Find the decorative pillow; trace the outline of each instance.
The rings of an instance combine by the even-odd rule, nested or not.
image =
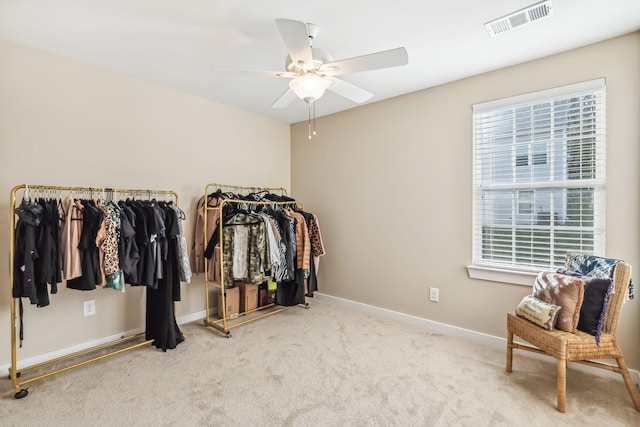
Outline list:
[[[559,269],[558,273],[581,278],[585,283],[585,288],[583,302],[580,312],[579,322],[577,328],[596,337],[596,340],[599,344],[599,339],[605,318],[609,299],[613,287],[611,278],[588,277],[576,272],[563,269]]]
[[[532,296],[533,296],[545,302],[561,306],[562,308],[556,324],[556,328],[568,332],[575,333],[578,324],[580,312],[584,296],[584,281],[579,278],[549,271],[544,271],[539,273],[535,280]]]
[[[530,295],[526,295],[520,302],[515,311],[516,315],[524,318],[548,330],[553,330],[557,320],[561,307],[557,305],[544,302]]]

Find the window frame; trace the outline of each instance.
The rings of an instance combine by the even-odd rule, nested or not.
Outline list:
[[[480,199],[484,191],[478,171],[480,159],[477,153],[479,143],[476,120],[479,115],[528,106],[532,108],[537,104],[591,94],[595,96],[596,104],[595,117],[597,126],[594,133],[594,176],[589,179],[582,178],[570,180],[565,176],[560,179],[551,176],[540,184],[533,182],[523,186],[515,182],[515,176],[511,185],[503,185],[506,189],[513,192],[514,200],[513,214],[520,214],[520,192],[550,187],[552,194],[557,188],[559,193],[554,196],[562,198],[567,210],[567,194],[576,188],[593,188],[594,205],[593,210],[593,254],[604,255],[605,240],[604,219],[606,207],[605,201],[606,195],[605,181],[606,169],[606,87],[604,78],[603,78],[472,105],[473,119],[473,203],[472,264],[467,266],[470,278],[529,285],[540,267],[530,264],[492,262],[482,258],[483,239],[481,230],[482,222],[481,203]],[[541,158],[542,152],[538,153],[532,146],[539,143],[532,138],[527,158],[527,166],[518,156],[523,157],[521,151],[516,152],[517,145],[515,139],[511,142],[513,167],[533,169],[553,162],[555,154],[549,145],[544,153],[546,163],[534,161],[537,154]],[[559,152],[562,156],[567,157],[569,136],[565,136],[563,148]],[[514,259],[518,251],[518,246],[514,243],[510,249]],[[550,216],[548,227],[553,231],[557,225]],[[511,224],[512,233],[517,234],[514,223]],[[535,206],[535,192],[530,197]],[[512,126],[516,126],[515,114]],[[497,144],[496,140],[492,140],[491,144]],[[554,257],[550,255],[551,263]],[[557,130],[552,127],[551,131]]]
[[[533,213],[533,208],[535,199],[535,195],[534,190],[516,190],[517,198],[517,215],[529,215]],[[523,209],[523,205],[528,205],[528,209]],[[522,196],[527,196],[526,199]]]

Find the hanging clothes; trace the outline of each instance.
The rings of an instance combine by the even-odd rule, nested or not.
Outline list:
[[[296,270],[294,279],[282,282],[278,282],[275,297],[275,303],[278,305],[287,306],[291,306],[305,303],[305,280],[303,270]]]
[[[60,217],[63,221],[61,226],[59,250],[64,281],[82,276],[81,255],[79,247],[83,221],[81,209],[75,203],[74,199],[69,196],[64,199],[60,208]]]
[[[124,281],[132,285],[138,283],[138,265],[140,261],[140,253],[136,239],[137,235],[136,230],[136,215],[132,208],[122,201],[117,204],[120,211],[120,239],[118,245],[118,262],[124,276]]]
[[[198,264],[201,252],[209,264],[207,281],[220,281],[220,271],[224,279],[222,285],[226,288],[233,287],[238,280],[259,284],[268,281],[276,286],[276,305],[303,305],[305,296],[311,296],[318,290],[317,273],[319,257],[325,253],[317,217],[311,213],[298,209],[295,199],[270,193],[264,190],[244,195],[225,193],[219,190],[200,198],[197,205],[197,215],[194,231],[194,246],[191,253],[192,267],[204,268],[204,263]],[[205,214],[207,219],[207,233],[203,233]],[[218,258],[222,259],[222,265],[218,265]]]
[[[316,215],[308,212],[300,211],[306,222],[309,234],[311,250],[309,257],[310,266],[309,275],[307,279],[307,296],[313,296],[313,293],[318,290],[317,281],[317,275],[319,267],[319,258],[324,255],[325,251],[321,235],[319,223]]]
[[[93,200],[84,199],[75,201],[76,206],[82,213],[82,232],[78,246],[81,252],[81,262],[82,276],[73,279],[67,280],[67,287],[73,289],[86,291],[96,289],[96,286],[103,282],[102,269],[100,268],[99,251],[97,244],[97,238],[103,219],[102,213],[96,206]]]
[[[246,280],[251,283],[256,284],[262,283],[265,279],[263,272],[271,269],[270,258],[266,240],[264,223],[262,219],[246,213],[238,212],[225,220],[223,230],[223,255],[224,263],[223,268],[224,284],[227,289],[234,286],[234,280]],[[240,277],[233,274],[242,270],[238,263],[246,266]],[[236,234],[241,234],[247,238],[235,239]]]
[[[35,305],[39,304],[38,293],[36,287],[36,269],[35,262],[39,255],[37,251],[36,242],[37,228],[41,223],[43,215],[43,208],[39,205],[30,201],[23,200],[19,207],[15,209],[15,213],[18,217],[15,231],[14,246],[14,263],[13,267],[14,274],[13,289],[12,294],[14,298],[18,298],[25,297],[29,298],[31,304]]]
[[[282,211],[277,210],[272,212],[274,218],[279,228],[285,251],[285,260],[284,271],[277,282],[293,280],[295,277],[296,261],[297,257],[296,236],[296,219],[287,215]]]
[[[116,230],[116,220],[115,213],[106,206],[104,200],[98,200],[97,207],[102,211],[104,228],[104,237],[99,241],[98,246],[101,253],[103,273],[106,277],[110,276],[120,270],[118,254],[118,236]]]
[[[155,289],[158,285],[158,281],[164,277],[164,265],[163,261],[166,257],[167,243],[165,232],[165,212],[158,205],[155,201],[143,204],[147,215],[147,219],[149,238],[149,242],[151,246],[150,257],[147,261],[147,268],[150,281],[146,285]]]
[[[175,318],[174,307],[174,301],[180,301],[179,258],[179,228],[178,223],[179,219],[175,210],[164,203],[157,207],[162,210],[164,215],[164,220],[163,224],[166,228],[167,245],[165,254],[163,275],[159,279],[156,287],[147,289],[146,329],[145,333],[146,339],[153,340],[153,345],[164,351],[175,348],[184,338],[179,329]]]
[[[267,240],[267,246],[269,250],[269,254],[271,267],[271,271],[265,271],[265,274],[269,276],[275,276],[276,272],[285,261],[285,255],[284,250],[280,245],[281,241],[281,237],[273,218],[262,212],[256,214],[264,221]]]
[[[183,340],[174,315],[174,302],[180,300],[180,278],[190,280],[191,273],[182,225],[184,214],[173,202],[149,200],[128,200],[115,203],[103,200],[79,199],[68,196],[61,200],[40,198],[33,202],[26,198],[15,209],[15,235],[13,243],[12,296],[20,301],[20,343],[24,337],[22,298],[28,298],[31,304],[41,307],[51,304],[49,295],[57,293],[57,284],[66,281],[66,288],[85,291],[93,290],[100,286],[124,291],[125,283],[147,286],[147,307],[145,332],[157,347],[163,349],[173,348]]]
[[[296,268],[304,270],[305,277],[308,277],[309,271],[311,247],[309,237],[308,229],[305,218],[301,213],[293,211],[285,208],[284,213],[296,219]]]
[[[169,206],[174,210],[177,217],[178,231],[178,249],[179,273],[180,281],[186,283],[190,283],[192,272],[188,254],[187,245],[182,223],[185,219],[185,215],[183,211],[173,204],[169,202]]]
[[[205,198],[207,208],[216,208],[224,195],[220,190],[213,193],[202,197],[198,200],[196,208],[197,215],[194,226],[193,245],[189,254],[192,273],[198,274],[205,271],[205,250],[213,235],[219,220],[219,209],[205,209]],[[214,256],[215,243],[211,250],[211,255],[206,257],[209,261],[208,270],[208,280],[219,280],[219,257]],[[206,214],[206,237],[204,229],[204,218]]]
[[[99,207],[103,210],[106,236],[99,248],[104,255],[102,263],[104,267],[105,281],[104,287],[124,291],[125,287],[124,274],[120,267],[120,256],[121,224],[121,211],[112,201],[106,202],[102,201]]]
[[[49,291],[52,295],[57,293],[57,284],[62,281],[58,250],[59,221],[57,200],[53,199],[47,200],[40,198],[37,202],[43,209],[41,222],[37,228],[37,239],[36,243],[38,256],[35,266],[36,282],[36,286],[39,302],[39,306],[45,306],[49,304]]]
[[[297,216],[288,214],[284,211],[276,211],[276,217],[286,237],[287,249],[287,279],[282,281],[277,282],[277,287],[275,297],[275,303],[284,306],[291,306],[305,303],[305,274],[302,268],[303,260],[298,255],[304,251],[303,247],[304,237],[299,235],[303,232]]]
[[[325,255],[325,251],[320,230],[319,222],[316,215],[306,212],[301,212],[307,220],[312,251],[314,257],[319,257]]]
[[[35,283],[35,262],[38,257],[36,245],[36,230],[42,219],[42,209],[39,205],[31,203],[31,201],[23,200],[19,207],[15,209],[15,214],[19,217],[15,228],[14,243],[14,265],[10,266],[13,270],[12,296],[19,299],[19,339],[21,348],[24,337],[23,303],[22,298],[29,298],[31,304],[35,305],[39,304],[38,294]]]

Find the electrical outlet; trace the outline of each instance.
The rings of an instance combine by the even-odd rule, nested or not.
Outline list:
[[[96,305],[95,300],[87,300],[89,301],[84,301],[83,306],[83,314],[86,318],[86,316],[91,316],[96,314]]]
[[[430,301],[437,302],[439,301],[439,290],[438,288],[430,287],[430,292],[429,297]]]

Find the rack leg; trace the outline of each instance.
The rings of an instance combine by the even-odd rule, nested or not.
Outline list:
[[[20,391],[16,392],[14,396],[15,399],[20,399],[26,397],[28,394],[28,389],[20,389]]]
[[[16,399],[20,399],[27,396],[28,394],[28,389],[23,389],[19,388],[17,381],[21,374],[21,372],[17,372],[13,371],[13,367],[10,367],[9,374],[8,378],[13,381],[14,385],[14,390],[16,390],[16,394],[15,392],[14,397]],[[11,375],[14,373],[15,377]]]

